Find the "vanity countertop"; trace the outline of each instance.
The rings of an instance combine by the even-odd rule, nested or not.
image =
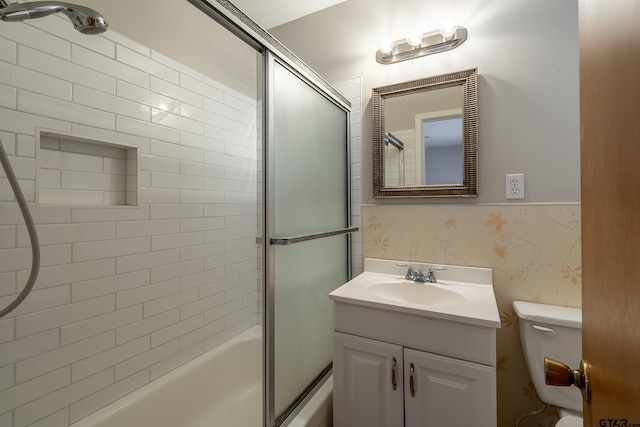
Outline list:
[[[365,263],[365,271],[331,293],[330,297],[334,302],[350,304],[439,319],[492,328],[500,328],[500,318],[493,288],[491,269],[426,263],[411,263],[415,268],[419,268],[426,272],[430,266],[442,266],[447,268],[443,271],[436,271],[437,283],[418,283],[404,278],[407,268],[396,265],[399,261],[366,258]]]

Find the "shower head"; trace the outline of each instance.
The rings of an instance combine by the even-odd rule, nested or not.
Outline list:
[[[54,13],[63,13],[70,19],[76,29],[84,34],[98,34],[107,31],[108,24],[103,16],[94,10],[83,6],[68,3],[53,1],[34,1],[34,2],[6,4],[6,1],[0,1],[0,18],[5,21],[20,21],[47,16]]]

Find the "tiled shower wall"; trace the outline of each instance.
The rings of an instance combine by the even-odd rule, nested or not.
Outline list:
[[[362,124],[362,80],[360,76],[349,80],[333,83],[333,85],[351,103],[350,126],[351,139],[350,143],[351,147],[351,225],[359,227],[359,231],[352,235],[352,276],[354,277],[363,272],[362,218],[362,138],[361,134]]]
[[[140,154],[138,207],[31,206],[42,244],[42,267],[35,289],[22,306],[0,321],[0,426],[66,426],[175,368],[258,322],[257,178],[258,108],[257,101],[111,31],[101,36],[86,37],[74,32],[66,21],[52,17],[45,20],[0,26],[0,137],[9,154],[28,201],[36,200],[36,128],[136,146]],[[26,229],[6,179],[0,176],[0,307],[9,303],[26,282],[31,260]]]

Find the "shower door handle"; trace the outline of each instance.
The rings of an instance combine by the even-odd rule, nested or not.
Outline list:
[[[346,234],[350,234],[358,231],[360,229],[357,227],[350,227],[342,229],[326,232],[316,233],[304,235],[297,236],[285,237],[271,238],[269,242],[273,245],[287,245],[299,243],[323,238],[336,236]]]

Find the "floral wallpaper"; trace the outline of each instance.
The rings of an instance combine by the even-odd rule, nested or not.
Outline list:
[[[529,377],[522,353],[517,320],[511,304],[515,299],[576,307],[581,307],[581,263],[580,204],[561,205],[507,205],[469,206],[453,205],[363,206],[363,257],[401,260],[418,262],[489,267],[493,269],[494,288],[503,326],[497,333],[498,427],[513,427],[520,420],[519,427],[540,426],[552,426],[558,418],[553,408],[536,415],[527,415],[542,406]]]

